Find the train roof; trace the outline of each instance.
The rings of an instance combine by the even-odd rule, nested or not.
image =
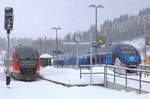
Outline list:
[[[30,50],[35,51],[39,51],[37,49],[31,46],[17,46],[14,48],[16,51],[25,50],[29,50],[32,51]]]
[[[98,54],[103,54],[110,53],[114,53],[112,52],[116,49],[114,48],[117,48],[121,46],[129,46],[133,48],[134,48],[132,45],[123,43],[115,43],[113,44],[107,44],[103,45],[99,48],[97,50]],[[89,50],[83,50],[79,52],[78,51],[79,57],[89,56],[89,52],[90,54]],[[73,55],[73,53],[69,54],[71,53],[64,54],[64,57],[67,58],[72,57],[76,57],[76,51]],[[93,56],[95,51],[94,48],[92,52],[93,52]]]
[[[123,43],[118,43],[120,44],[109,44],[105,45],[98,49],[98,52],[114,52],[112,51],[116,49],[114,48],[117,48],[121,46],[127,46],[133,48],[134,48],[132,45]]]

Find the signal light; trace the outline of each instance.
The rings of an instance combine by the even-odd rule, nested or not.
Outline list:
[[[9,31],[13,29],[13,17],[14,19],[13,14],[13,8],[11,7],[6,7],[5,10],[5,25],[4,23],[5,28],[4,26],[5,30]],[[9,32],[8,31],[8,33],[9,33]]]

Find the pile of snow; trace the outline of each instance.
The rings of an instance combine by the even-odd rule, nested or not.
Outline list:
[[[142,38],[139,38],[129,41],[122,42],[124,43],[133,45],[136,49],[140,50],[144,48],[145,42],[146,41]]]
[[[53,58],[53,56],[49,54],[43,54],[39,57],[42,58]]]

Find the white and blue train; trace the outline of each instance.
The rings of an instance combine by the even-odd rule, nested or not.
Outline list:
[[[137,67],[141,62],[141,58],[139,53],[136,48],[131,45],[127,44],[110,44],[108,45],[107,45],[98,49],[97,52],[97,56],[96,54],[92,56],[92,63],[95,64],[106,64],[122,67],[122,66],[130,68],[137,68]],[[76,57],[70,57],[64,60],[58,60],[58,64],[61,65],[75,65],[76,63]],[[79,58],[79,65],[86,65],[90,64],[90,57],[89,55],[85,55]],[[116,72],[120,74],[124,74],[124,71],[120,72],[120,70],[116,70]],[[57,60],[54,60],[54,65],[56,65]],[[128,71],[128,73],[132,73],[134,71]]]

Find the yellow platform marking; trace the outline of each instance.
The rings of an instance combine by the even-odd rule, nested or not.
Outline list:
[[[146,59],[146,64],[149,65],[149,56],[147,56]]]
[[[149,56],[147,56],[146,59],[146,63],[148,66],[147,65],[146,69],[148,72],[150,70],[149,63]],[[147,74],[147,78],[149,75],[150,74]]]

